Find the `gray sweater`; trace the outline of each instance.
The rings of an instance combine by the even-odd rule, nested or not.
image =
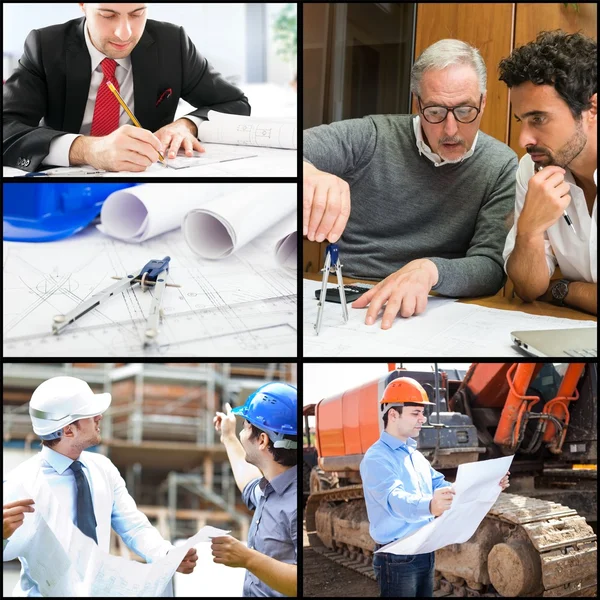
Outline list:
[[[344,276],[380,281],[414,259],[429,258],[438,267],[439,279],[433,290],[446,296],[461,297],[496,294],[505,281],[502,253],[508,230],[507,217],[514,207],[515,176],[518,165],[517,156],[508,146],[480,131],[473,155],[461,162],[436,167],[429,158],[418,153],[411,115],[374,115],[315,127],[304,132],[303,146],[304,159],[319,169],[344,179],[350,185],[351,213],[344,233],[338,242]]]

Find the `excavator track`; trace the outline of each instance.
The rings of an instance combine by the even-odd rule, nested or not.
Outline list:
[[[571,596],[595,596],[597,592],[596,566],[597,562],[597,539],[592,529],[576,511],[554,502],[512,494],[502,493],[469,542],[449,546],[436,552],[435,596],[505,597],[528,596],[566,597]],[[313,493],[308,499],[306,509],[306,526],[310,544],[316,552],[337,563],[375,580],[372,565],[372,549],[363,545],[364,536],[357,535],[357,545],[341,543],[334,539],[333,548],[326,547],[316,534],[316,511],[323,502],[340,503],[364,500],[361,484]],[[461,565],[461,551],[467,560],[469,551],[481,552],[481,546],[476,544],[469,548],[480,532],[487,540],[489,551],[481,581],[470,580],[452,573],[452,562]],[[441,571],[436,570],[440,563]]]

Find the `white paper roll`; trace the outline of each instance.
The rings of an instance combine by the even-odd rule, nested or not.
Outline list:
[[[186,214],[183,221],[182,228],[185,240],[193,251],[205,258],[215,259],[227,257],[250,241],[263,233],[287,216],[296,212],[297,199],[296,184],[250,184],[239,190],[209,201],[200,208],[195,208]]]
[[[208,120],[202,122],[198,128],[198,136],[200,141],[225,144],[293,149],[297,149],[297,127],[295,119],[281,119],[265,117],[254,117],[226,114],[210,110],[208,114]]]
[[[280,266],[288,271],[293,273],[297,272],[297,246],[298,242],[297,237],[297,230],[295,229],[277,243],[275,249],[277,262]]]
[[[97,229],[108,235],[129,242],[142,242],[150,238],[179,227],[186,213],[228,193],[240,191],[247,188],[247,184],[154,184],[141,185],[114,192],[105,200],[101,212],[101,223]]]
[[[256,237],[266,232],[274,239],[273,249],[277,263],[288,272],[295,272],[297,267],[296,202],[296,184],[146,184],[114,192],[106,199],[101,212],[101,223],[97,229],[108,235],[131,243],[141,243],[150,238],[182,226],[185,240],[194,252],[205,258],[215,259],[227,257]]]
[[[277,264],[288,272],[293,275],[297,273],[297,250],[298,246],[297,227],[297,213],[293,212],[274,226],[271,232],[276,240],[274,247],[275,257]]]

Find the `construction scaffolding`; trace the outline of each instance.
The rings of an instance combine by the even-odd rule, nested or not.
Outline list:
[[[248,395],[263,383],[276,380],[296,383],[296,364],[284,363],[53,363],[4,363],[3,437],[5,445],[22,439],[26,450],[39,441],[33,432],[28,412],[28,403],[34,389],[48,378],[63,375],[74,376],[86,381],[96,393],[110,392],[113,402],[101,421],[102,442],[98,450],[109,457],[122,473],[128,489],[140,508],[167,539],[187,538],[201,527],[208,524],[231,530],[235,537],[246,540],[251,515],[243,503],[231,471],[225,449],[214,429],[213,419],[217,410],[223,410],[226,402],[234,406],[244,403]],[[114,534],[114,553],[128,555],[126,548]]]

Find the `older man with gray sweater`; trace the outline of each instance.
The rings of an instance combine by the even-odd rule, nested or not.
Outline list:
[[[397,314],[407,317],[424,312],[430,290],[453,298],[496,294],[504,282],[502,252],[508,231],[507,218],[514,205],[517,156],[508,146],[480,131],[479,126],[486,103],[486,67],[478,50],[461,41],[448,39],[437,42],[425,50],[414,64],[411,75],[411,90],[418,99],[419,115],[374,115],[320,126],[304,131],[304,233],[309,240],[338,242],[346,276],[382,281],[352,304],[354,308],[368,307],[365,323],[374,323],[385,304],[381,327],[388,330]]]

